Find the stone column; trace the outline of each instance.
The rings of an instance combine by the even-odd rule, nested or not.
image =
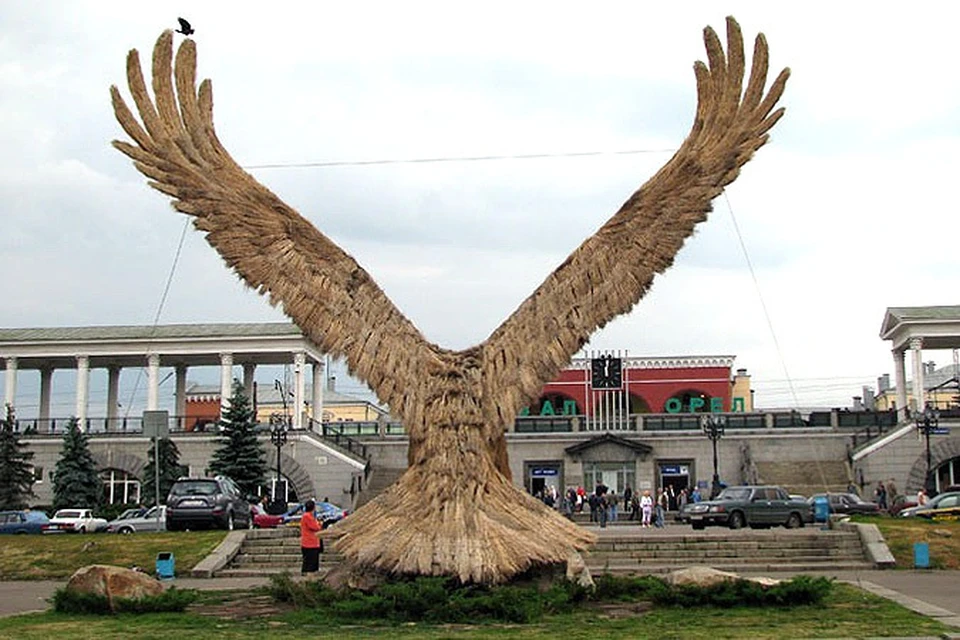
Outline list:
[[[220,386],[221,400],[221,418],[229,406],[232,393],[232,381],[233,353],[220,353],[221,367],[221,382]]]
[[[243,385],[244,393],[250,401],[252,407],[256,404],[254,396],[254,384],[256,364],[252,363],[243,363]]]
[[[315,361],[312,365],[312,417],[315,422],[320,423],[323,421],[323,385],[324,363]]]
[[[906,386],[905,357],[905,351],[901,349],[893,349],[895,382],[897,393],[897,411],[898,421],[904,421],[909,419],[908,396]]]
[[[305,385],[305,352],[296,352],[294,356],[294,405],[293,422],[292,427],[295,429],[303,429],[303,424]]]
[[[79,422],[79,426],[81,430],[86,430],[86,424],[88,404],[89,388],[89,357],[85,355],[76,356],[77,364],[76,397],[76,407],[75,416]]]
[[[5,359],[6,370],[5,373],[5,394],[3,418],[7,417],[5,408],[7,404],[15,408],[16,389],[18,365],[18,359],[14,356],[10,356]]]
[[[912,338],[909,343],[911,349],[913,353],[913,367],[914,371],[912,389],[914,398],[913,407],[914,411],[918,412],[922,412],[925,406],[924,385],[924,380],[922,354],[922,347],[923,343],[922,338]]]
[[[146,409],[150,411],[154,411],[158,409],[159,403],[159,378],[160,356],[157,354],[149,354],[147,358],[148,364],[147,403]]]
[[[50,422],[50,408],[52,389],[52,380],[53,370],[50,366],[45,366],[40,369],[40,396],[39,411],[38,415],[39,421],[38,429],[42,432],[49,432]]]
[[[118,365],[109,365],[108,370],[107,411],[106,414],[107,422],[106,431],[115,431],[118,427],[119,385],[119,381],[121,369]]]
[[[186,401],[187,366],[183,363],[175,365],[175,412],[178,428],[185,429]]]

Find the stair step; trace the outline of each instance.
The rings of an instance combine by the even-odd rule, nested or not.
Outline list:
[[[873,568],[866,560],[860,537],[856,532],[832,530],[810,527],[799,530],[710,530],[696,533],[688,527],[676,525],[655,532],[639,531],[635,526],[632,530],[602,532],[602,538],[583,556],[587,565],[594,573],[662,573],[693,565],[706,565],[719,569],[741,572],[824,571]],[[269,575],[287,571],[298,575],[301,562],[299,532],[295,529],[267,529],[248,532],[239,552],[226,569],[219,571],[216,575]],[[331,568],[344,560],[341,554],[328,550],[321,557],[321,568]]]
[[[845,571],[866,570],[874,568],[872,564],[862,561],[845,561],[841,562],[818,563],[814,562],[793,562],[789,563],[777,562],[772,563],[734,562],[724,562],[702,563],[718,570],[739,573],[779,573],[784,572],[795,573],[833,571]],[[608,573],[615,575],[646,574],[664,574],[692,566],[687,564],[618,565],[620,564],[598,565],[588,562],[587,566],[593,575]]]

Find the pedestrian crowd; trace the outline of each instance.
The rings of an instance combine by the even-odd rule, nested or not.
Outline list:
[[[549,507],[558,509],[570,519],[577,513],[589,512],[590,522],[605,528],[608,523],[626,520],[636,522],[642,527],[650,527],[661,528],[665,526],[667,514],[681,510],[688,502],[700,502],[702,498],[698,488],[682,488],[678,490],[669,485],[656,491],[655,497],[649,489],[634,491],[630,486],[626,486],[621,494],[609,487],[601,480],[597,480],[593,491],[587,492],[583,486],[569,487],[564,494],[560,495],[555,487],[551,485],[536,493],[536,497],[543,501]]]

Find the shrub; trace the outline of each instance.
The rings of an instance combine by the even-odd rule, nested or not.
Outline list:
[[[294,582],[288,573],[272,577],[268,591],[276,600],[291,603],[300,608],[324,608],[328,614],[341,621],[378,620],[393,622],[461,623],[492,622],[521,623],[535,622],[547,613],[556,614],[594,602],[623,601],[651,601],[662,606],[698,607],[707,606],[792,606],[818,603],[831,591],[833,584],[829,578],[800,576],[769,587],[747,580],[733,580],[706,587],[687,585],[672,586],[656,576],[620,577],[603,574],[595,579],[596,589],[588,589],[566,581],[560,581],[542,593],[532,586],[501,585],[491,587],[461,584],[455,579],[439,577],[422,577],[396,580],[379,585],[370,593],[348,590],[337,592],[317,581]]]
[[[184,590],[172,588],[157,596],[148,596],[137,599],[116,598],[112,608],[107,597],[101,595],[75,592],[62,588],[56,591],[51,599],[55,611],[63,613],[106,615],[116,613],[137,613],[182,612],[196,599],[198,593],[194,590]]]

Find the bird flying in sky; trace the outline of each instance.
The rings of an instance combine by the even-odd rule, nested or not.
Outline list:
[[[180,29],[176,30],[179,33],[181,33],[186,36],[192,35],[195,31],[187,20],[181,17],[178,17],[178,21],[180,25]]]

